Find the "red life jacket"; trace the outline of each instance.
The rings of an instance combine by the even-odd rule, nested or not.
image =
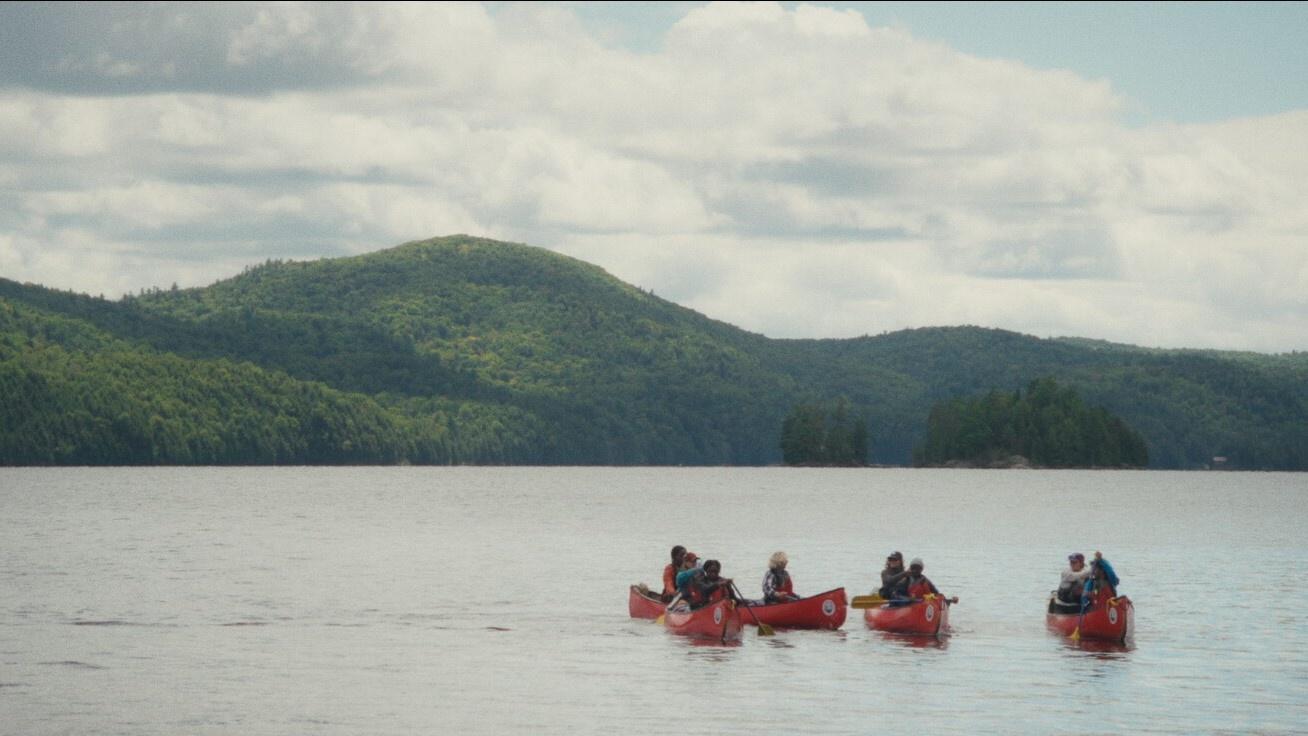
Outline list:
[[[727,593],[725,585],[718,585],[705,593],[708,584],[706,575],[701,569],[686,587],[684,598],[688,600],[692,607],[696,607],[725,598]]]
[[[934,587],[927,578],[922,577],[916,582],[911,584],[908,589],[908,597],[913,599],[922,598],[935,592]]]
[[[770,582],[772,588],[771,595],[769,595],[765,584],[765,600],[785,600],[794,596],[793,585],[793,580],[787,571],[771,569],[766,573],[768,580],[764,583]]]
[[[788,595],[793,596],[794,594],[792,578],[787,573],[784,577],[782,582],[775,588],[777,595]]]
[[[675,581],[677,570],[671,563],[665,566],[663,574],[663,589],[662,593],[665,597],[675,595],[677,591]]]

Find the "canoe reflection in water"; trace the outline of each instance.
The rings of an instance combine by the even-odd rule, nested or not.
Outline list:
[[[946,650],[949,646],[949,637],[945,636],[912,634],[904,634],[882,631],[877,631],[876,635],[880,640],[909,649],[923,649]]]

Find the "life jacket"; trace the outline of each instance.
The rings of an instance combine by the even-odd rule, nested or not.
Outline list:
[[[767,587],[765,584],[765,600],[769,602],[786,599],[794,596],[793,586],[793,582],[789,574],[784,570],[770,569],[766,574],[766,578],[771,579],[772,587],[771,595],[767,593]]]
[[[888,578],[899,575],[905,571],[901,568],[898,570],[891,571],[888,567],[882,571],[882,577],[883,585],[878,592],[882,597],[886,599],[907,597],[907,575],[899,578],[896,582],[892,583],[887,582]]]
[[[706,574],[699,567],[677,573],[677,589],[683,600],[687,601],[692,607],[698,606],[704,602],[704,595],[700,583]]]
[[[1120,580],[1107,560],[1101,559],[1097,559],[1092,563],[1097,572],[1093,577],[1098,578],[1108,589],[1114,598],[1116,595],[1116,587],[1120,582]]]
[[[1091,606],[1098,606],[1117,595],[1114,587],[1108,581],[1104,580],[1097,581],[1093,578],[1087,581],[1085,591],[1085,597]]]
[[[676,583],[676,579],[678,571],[671,563],[665,566],[663,574],[663,589],[662,593],[665,597],[675,595],[677,588]]]
[[[707,574],[702,570],[696,570],[697,574],[690,579],[683,592],[683,597],[689,602],[691,607],[694,608],[723,599],[727,596],[727,587],[723,585],[716,585],[708,581]],[[717,583],[723,579],[719,578]]]
[[[923,598],[927,595],[935,592],[933,586],[925,576],[921,576],[916,582],[911,582],[908,587],[907,594],[910,599]]]
[[[691,568],[677,572],[675,579],[675,589],[685,597],[688,588],[692,580],[697,574],[703,571],[698,568]]]

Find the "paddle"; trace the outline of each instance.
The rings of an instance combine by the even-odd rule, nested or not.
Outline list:
[[[762,623],[757,617],[752,608],[746,605],[745,608],[753,619],[757,627],[760,636],[771,636],[775,634],[774,630],[770,625]],[[732,591],[736,597],[737,605],[741,605],[744,600],[738,589],[732,581],[730,586]]]
[[[1080,641],[1080,636],[1079,632],[1083,622],[1085,612],[1090,602],[1090,598],[1089,593],[1092,587],[1092,583],[1093,579],[1087,579],[1081,598],[1081,608],[1077,626],[1072,634],[1070,638],[1074,641]]]
[[[878,594],[865,595],[855,596],[850,600],[849,604],[850,608],[861,609],[876,608],[888,603],[888,600],[882,597]]]
[[[666,610],[670,608],[680,601],[682,596],[679,591],[665,607],[665,612],[659,614],[655,621],[656,625],[663,625],[665,621],[665,616]]]
[[[878,608],[888,603],[897,602],[884,598],[877,594],[856,596],[851,599],[849,604],[851,608],[859,609]],[[946,599],[950,604],[956,604],[960,601],[957,596]],[[910,599],[914,602],[918,602],[923,599]],[[909,603],[909,599],[896,599],[901,600]]]

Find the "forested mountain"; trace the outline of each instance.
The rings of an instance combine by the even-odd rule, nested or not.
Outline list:
[[[773,340],[718,322],[616,280],[597,267],[538,248],[454,235],[361,256],[303,262],[268,262],[205,288],[153,292],[113,301],[0,280],[0,464],[133,463],[362,463],[763,464],[781,461],[781,422],[796,404],[846,400],[852,414],[868,417],[871,462],[906,465],[925,433],[928,411],[940,400],[1014,390],[1047,375],[1118,416],[1145,437],[1152,467],[1199,468],[1221,454],[1231,467],[1308,469],[1308,363],[1301,354],[1277,356],[1207,351],[1157,351],[1081,339],[1046,340],[1004,331],[963,327],[921,329],[847,340]]]

